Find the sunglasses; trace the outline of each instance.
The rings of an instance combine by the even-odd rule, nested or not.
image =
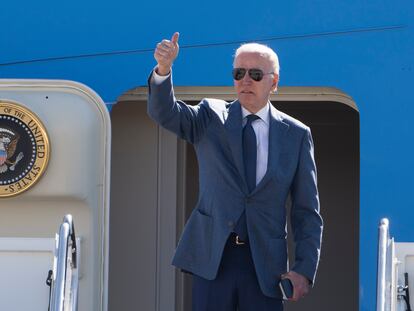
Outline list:
[[[251,68],[253,69],[239,68],[234,68],[232,72],[232,73],[234,80],[239,81],[243,79],[247,71],[249,76],[252,80],[253,80],[257,82],[261,81],[263,79],[264,75],[273,74],[274,74],[274,72],[264,73],[261,69]]]

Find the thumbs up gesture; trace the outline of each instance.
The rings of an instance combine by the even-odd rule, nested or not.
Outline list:
[[[175,32],[170,40],[165,39],[158,43],[154,53],[154,57],[158,63],[157,68],[157,73],[160,75],[168,75],[171,70],[172,65],[174,61],[178,55],[179,49],[178,41],[179,37],[179,33]]]

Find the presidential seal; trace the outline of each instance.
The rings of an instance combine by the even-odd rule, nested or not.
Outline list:
[[[16,195],[28,189],[35,184],[42,175],[46,168],[49,159],[50,149],[48,137],[45,129],[38,117],[25,107],[16,103],[0,101],[0,198]]]

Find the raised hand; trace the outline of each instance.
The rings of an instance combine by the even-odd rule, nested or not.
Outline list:
[[[168,75],[171,70],[172,65],[174,61],[178,55],[179,49],[178,41],[179,37],[179,33],[175,32],[170,40],[165,39],[158,43],[155,50],[154,54],[154,58],[155,58],[158,64],[156,70],[159,75]]]

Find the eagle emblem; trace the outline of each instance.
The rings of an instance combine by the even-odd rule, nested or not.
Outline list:
[[[47,166],[49,160],[50,150],[49,140],[45,128],[37,116],[26,107],[18,103],[12,102],[8,102],[0,100],[0,199],[20,194],[33,186],[43,174]]]
[[[16,166],[20,161],[24,157],[23,152],[20,152],[14,160],[12,160],[15,154],[18,142],[20,138],[20,135],[7,128],[0,128],[0,174],[7,172],[9,170],[14,171]]]

